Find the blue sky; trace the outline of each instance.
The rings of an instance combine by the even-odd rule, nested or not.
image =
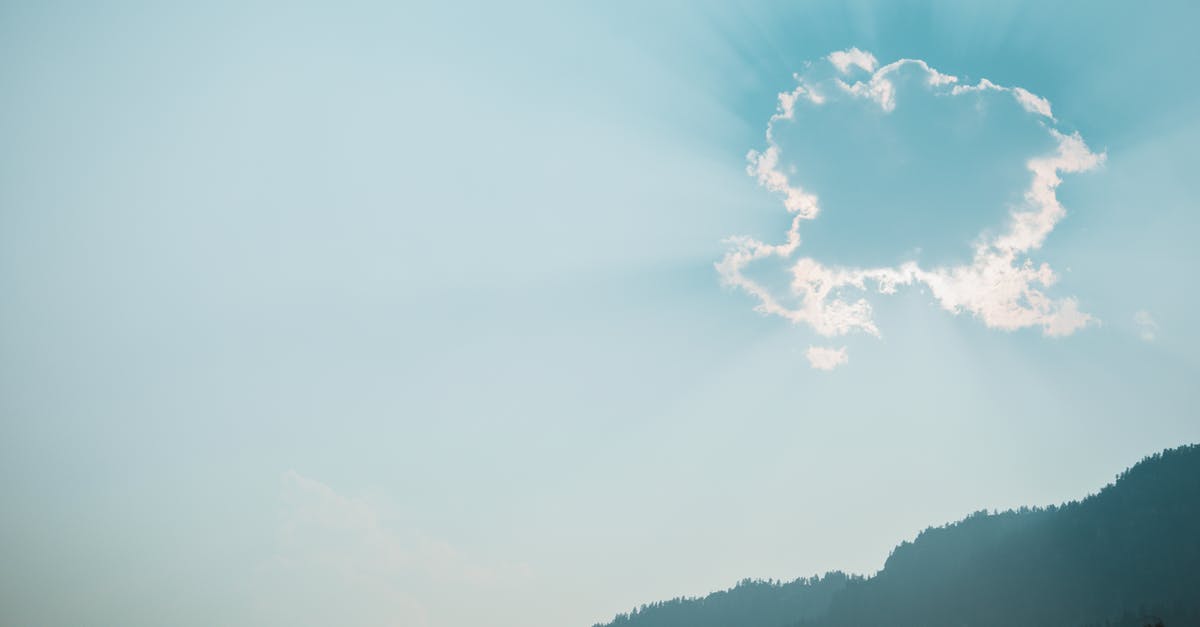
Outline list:
[[[725,587],[744,577],[791,578],[836,569],[873,573],[900,539],[978,509],[1050,503],[1083,496],[1147,453],[1199,439],[1195,291],[1200,86],[1195,83],[1194,4],[851,3],[629,3],[543,6],[215,3],[202,7],[104,3],[5,5],[0,9],[0,285],[5,295],[0,312],[0,621],[7,624],[218,625],[589,625],[638,603]],[[972,86],[983,78],[1045,97],[1062,132],[1079,134],[1104,163],[1064,178],[1055,195],[1068,212],[1031,256],[1055,269],[1052,298],[1073,298],[1095,322],[1053,338],[1036,325],[1006,332],[967,308],[954,315],[916,284],[892,296],[868,295],[879,334],[821,335],[810,322],[754,313],[755,297],[723,283],[716,269],[735,234],[780,244],[790,222],[780,198],[747,174],[747,152],[765,150],[766,123],[809,64],[854,47],[882,64],[913,57]],[[997,158],[1037,140],[1020,108],[987,119],[977,140],[912,145],[938,117],[900,97],[892,116],[863,107],[881,126],[810,142],[812,117],[799,116],[778,141],[797,160],[795,180],[823,198],[822,215],[802,225],[800,249],[826,263],[877,268],[915,257],[931,266],[966,262],[976,230],[1002,230],[1008,209],[968,198],[1021,198],[1023,163]],[[897,161],[852,157],[890,136],[912,163],[881,186],[878,173]],[[810,367],[809,347],[846,348],[849,361],[828,372]],[[762,281],[787,289],[784,262],[762,269]],[[882,201],[928,210],[908,221]],[[937,186],[908,174],[954,173]]]

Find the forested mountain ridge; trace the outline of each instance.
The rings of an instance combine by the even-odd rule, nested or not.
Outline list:
[[[749,627],[782,627],[804,619],[816,618],[825,614],[835,593],[843,589],[851,577],[839,572],[831,572],[822,577],[801,578],[788,583],[747,579],[740,582],[732,589],[715,592],[701,598],[680,598],[644,605],[626,614],[618,615],[609,625],[613,627],[729,627],[735,625]]]
[[[678,599],[647,605],[617,617],[608,627],[952,627],[1141,625],[1161,619],[1167,627],[1200,625],[1200,445],[1187,445],[1150,456],[1119,475],[1116,481],[1088,498],[1046,508],[1024,508],[997,513],[977,512],[958,522],[925,530],[913,541],[896,546],[880,572],[868,578],[837,573],[785,583],[745,580],[734,588],[699,598]]]

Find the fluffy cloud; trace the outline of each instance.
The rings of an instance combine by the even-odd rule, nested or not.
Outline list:
[[[839,79],[833,82],[844,91],[854,96],[867,98],[876,101],[884,111],[892,111],[895,107],[896,88],[891,76],[906,66],[917,67],[926,74],[926,84],[931,87],[939,87],[956,83],[959,79],[954,76],[940,73],[921,60],[911,59],[902,59],[882,67],[875,71],[867,81],[858,81],[850,85]],[[797,76],[799,80],[803,86],[804,78]],[[870,60],[874,62],[873,55]]]
[[[836,368],[848,362],[848,355],[845,348],[829,348],[812,346],[807,349],[805,354],[811,366],[816,369],[828,371]]]
[[[849,72],[852,65],[869,72],[874,70],[877,65],[877,61],[873,54],[858,49],[856,47],[843,51],[836,51],[827,56],[828,61],[842,73],[845,74]]]
[[[1015,99],[1026,111],[1040,115],[1053,121],[1053,117],[1050,102],[1046,99],[1038,96],[1020,87],[1014,87],[1010,88],[998,85],[985,78],[980,80],[977,85],[956,85],[952,90],[952,95],[959,95],[970,92],[986,91],[990,90],[1010,93]]]
[[[1096,322],[1072,297],[1054,298],[1045,292],[1059,278],[1047,263],[1036,264],[1028,255],[1039,248],[1066,213],[1056,194],[1062,174],[1089,171],[1103,163],[1105,154],[1092,152],[1078,133],[1064,133],[1047,124],[1054,121],[1048,101],[1022,88],[1001,86],[985,79],[974,85],[959,85],[957,77],[939,72],[921,60],[903,59],[878,68],[874,55],[854,48],[830,54],[826,59],[840,75],[856,68],[873,73],[864,80],[848,83],[839,78],[817,81],[797,74],[797,88],[780,95],[778,111],[768,120],[765,149],[748,153],[748,172],[766,189],[781,196],[785,209],[793,215],[782,242],[774,244],[743,236],[729,238],[730,250],[715,266],[723,283],[747,292],[757,300],[756,311],[810,326],[819,335],[831,337],[857,332],[880,336],[867,295],[895,293],[900,286],[925,285],[943,309],[952,313],[970,313],[990,328],[1009,330],[1038,327],[1048,337],[1065,336]],[[837,106],[837,92],[852,100],[865,99],[875,102],[885,114],[895,110],[899,91],[894,78],[904,68],[924,77],[918,84],[938,96],[953,98],[984,91],[1007,92],[1023,110],[1037,116],[1056,148],[1051,154],[1032,155],[1025,163],[1031,181],[1001,231],[977,239],[970,262],[958,265],[926,268],[913,261],[890,267],[833,267],[809,257],[793,258],[801,246],[800,230],[803,221],[817,219],[822,209],[817,195],[795,183],[782,166],[783,147],[775,139],[776,125],[794,120],[798,103],[805,102],[812,106]],[[791,261],[789,290],[774,290],[744,273],[752,263],[772,257]],[[845,349],[813,348],[806,354],[814,368],[831,369],[846,361]]]

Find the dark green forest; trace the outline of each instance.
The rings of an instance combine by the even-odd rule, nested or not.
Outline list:
[[[1200,627],[1200,445],[1187,445],[1147,457],[1092,496],[1058,506],[991,513],[979,511],[958,522],[923,530],[913,542],[903,542],[892,551],[882,570],[870,577],[851,576],[839,572],[787,582],[744,580],[731,589],[696,598],[680,598],[641,606],[601,627],[893,627],[1130,626],[1155,625]]]

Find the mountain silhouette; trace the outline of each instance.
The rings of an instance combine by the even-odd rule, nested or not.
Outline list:
[[[1095,494],[1063,505],[992,513],[981,510],[956,523],[928,529],[893,550],[882,570],[868,578],[838,572],[787,582],[744,580],[733,588],[697,598],[681,598],[645,605],[618,616],[604,627],[1006,627],[1018,626],[1133,627],[1151,625],[1200,627],[1200,445],[1187,445],[1146,457]]]

